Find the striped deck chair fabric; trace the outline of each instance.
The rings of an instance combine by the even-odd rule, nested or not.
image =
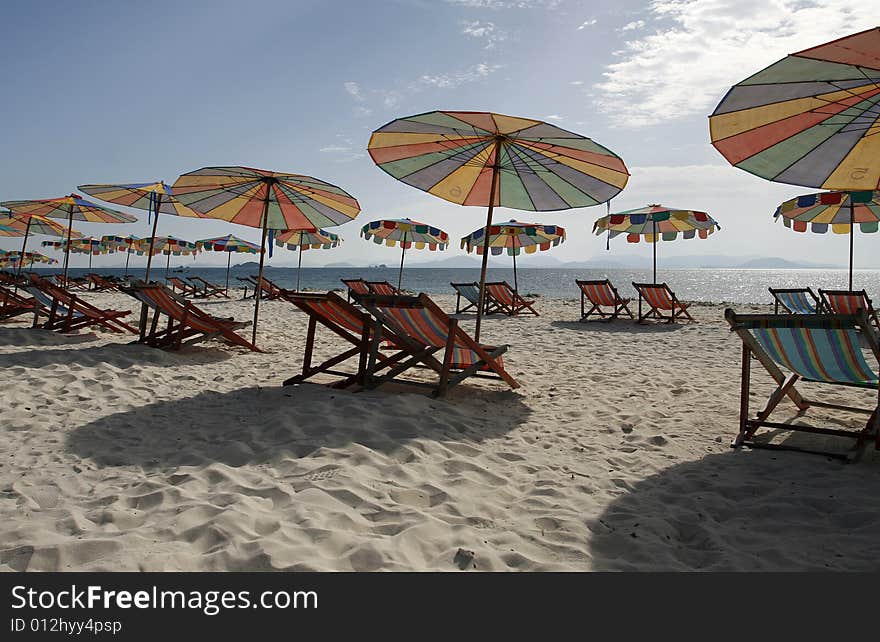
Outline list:
[[[370,294],[370,290],[365,280],[361,279],[341,279],[341,282],[347,286],[347,301],[357,300],[358,296]]]
[[[22,314],[33,312],[38,313],[39,306],[36,300],[31,297],[25,297],[10,289],[0,285],[0,321],[6,320]]]
[[[505,369],[501,357],[507,350],[509,346],[489,346],[479,344],[458,326],[457,320],[451,318],[424,293],[417,297],[397,296],[369,296],[361,299],[361,304],[384,324],[384,328],[391,330],[394,344],[409,351],[410,358],[380,377],[375,377],[372,366],[376,352],[372,350],[367,385],[371,387],[394,379],[405,370],[418,364],[423,364],[439,374],[439,383],[431,385],[436,395],[443,395],[449,387],[457,384],[470,376],[488,376],[501,379],[513,388],[520,386]],[[442,358],[434,356],[441,354]]]
[[[581,321],[587,321],[591,315],[597,315],[605,320],[610,320],[618,317],[621,312],[625,312],[632,319],[633,315],[627,306],[631,300],[620,297],[616,289],[607,278],[603,280],[575,280],[581,292]],[[603,306],[613,308],[610,312],[603,310]],[[588,310],[586,306],[588,300],[591,306]]]
[[[828,290],[820,289],[819,294],[823,304],[828,311],[837,314],[857,314],[862,310],[871,322],[875,330],[880,330],[880,320],[876,311],[873,307],[872,302],[865,290],[852,291],[842,290]]]
[[[188,283],[177,277],[170,277],[166,279],[171,286],[172,291],[176,292],[179,291],[185,296],[197,294],[197,289],[195,286]]]
[[[391,296],[401,294],[401,291],[387,281],[376,282],[368,281],[366,283],[369,293],[378,295]]]
[[[496,312],[500,312],[512,317],[521,314],[532,314],[539,317],[539,313],[532,307],[535,302],[534,300],[527,300],[513,290],[513,288],[505,281],[500,282],[486,282],[485,286],[487,301],[486,315]]]
[[[820,304],[818,298],[810,288],[802,288],[780,289],[768,288],[774,298],[774,312],[778,314],[780,306],[788,313],[797,314],[817,314],[820,310]]]
[[[732,445],[737,447],[743,444],[765,448],[769,444],[753,441],[754,434],[761,426],[781,430],[802,431],[856,439],[856,448],[845,456],[850,459],[859,456],[871,437],[880,448],[877,392],[872,393],[872,407],[866,409],[805,399],[793,384],[800,380],[821,384],[831,384],[878,390],[880,366],[880,346],[872,332],[867,342],[873,355],[874,366],[869,365],[862,350],[862,335],[870,323],[862,310],[857,315],[738,315],[728,309],[724,316],[743,342],[740,430]],[[870,414],[870,418],[862,431],[857,432],[835,428],[806,427],[796,424],[771,422],[767,419],[781,400],[787,395],[802,412],[813,406]],[[750,369],[753,354],[778,384],[766,405],[754,418],[749,417]],[[814,449],[775,445],[771,447],[821,452]],[[783,370],[791,373],[787,378]]]
[[[683,317],[692,322],[696,322],[688,311],[689,304],[681,303],[677,298],[675,294],[666,283],[655,284],[651,283],[639,283],[633,282],[632,285],[639,295],[638,322],[641,323],[648,320],[664,321],[668,323],[674,323]],[[642,305],[643,300],[649,306],[649,310],[643,314]],[[670,314],[664,314],[665,310]]]
[[[456,292],[456,314],[464,312],[472,308],[477,308],[479,304],[479,284],[475,282],[469,283],[449,283]],[[462,299],[469,303],[462,308]]]

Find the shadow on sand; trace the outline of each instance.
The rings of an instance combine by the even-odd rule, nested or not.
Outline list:
[[[519,395],[510,391],[493,391],[460,386],[445,399],[435,399],[422,395],[380,391],[355,393],[335,390],[321,385],[306,384],[298,386],[271,388],[250,387],[227,393],[204,392],[190,398],[162,401],[96,420],[69,433],[67,448],[80,457],[90,458],[100,467],[137,465],[148,468],[169,468],[218,462],[233,466],[264,463],[284,457],[305,457],[323,448],[339,448],[354,444],[389,454],[415,439],[442,441],[470,440],[479,441],[505,434],[524,422],[530,413]]]
[[[685,324],[653,323],[640,324],[628,319],[616,319],[608,321],[599,320],[586,322],[557,320],[551,322],[551,326],[562,329],[575,330],[582,332],[615,333],[648,334],[672,332],[684,329]]]

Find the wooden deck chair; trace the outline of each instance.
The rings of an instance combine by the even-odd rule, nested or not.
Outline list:
[[[356,301],[360,295],[365,295],[370,294],[370,290],[365,280],[361,279],[341,279],[341,282],[347,286],[347,299],[350,303],[352,300]]]
[[[197,287],[189,283],[178,277],[169,277],[165,279],[173,292],[182,294],[184,296],[195,296],[199,293]]]
[[[130,314],[131,310],[100,309],[88,303],[69,291],[34,274],[30,274],[31,283],[26,288],[43,310],[35,309],[34,327],[64,332],[69,332],[97,325],[116,333],[125,332],[138,333],[136,329],[122,321],[121,318]],[[38,316],[43,311],[48,318],[42,325],[38,325]]]
[[[479,285],[476,281],[471,283],[449,283],[456,292],[456,314],[464,312],[472,308],[478,309],[479,303]],[[462,307],[462,299],[468,302],[466,306]]]
[[[198,308],[190,301],[184,299],[165,286],[157,283],[147,284],[139,281],[127,286],[122,286],[121,290],[149,306],[154,312],[150,328],[142,341],[150,346],[176,350],[189,345],[216,338],[224,340],[232,344],[244,347],[256,352],[263,352],[234,331],[250,326],[251,322],[237,322],[233,319],[216,317]],[[168,319],[164,327],[159,327],[160,318],[164,316]]]
[[[485,377],[503,380],[512,388],[518,388],[519,384],[505,369],[501,358],[509,346],[491,346],[479,344],[458,325],[458,320],[450,317],[424,293],[416,297],[371,295],[361,296],[360,303],[376,320],[364,382],[366,388],[373,388],[390,381],[403,381],[398,377],[408,369],[423,365],[438,374],[437,383],[407,382],[431,387],[435,396],[442,396],[451,387],[470,377]],[[379,360],[379,343],[384,338],[389,338],[395,346],[407,352],[405,359],[381,374],[378,369],[385,366]]]
[[[365,281],[370,294],[386,296],[402,295],[404,293],[387,281]]]
[[[39,314],[39,308],[41,307],[33,297],[26,297],[4,286],[0,286],[0,321],[4,321],[23,314],[32,313]]]
[[[770,293],[774,298],[774,314],[780,314],[780,306],[785,313],[792,314],[816,314],[822,312],[822,305],[817,295],[813,292],[811,288],[789,288],[781,289],[769,288]]]
[[[664,321],[668,323],[674,323],[678,320],[685,318],[691,322],[697,322],[688,311],[689,304],[681,303],[666,283],[656,284],[632,282],[639,295],[638,314],[638,323],[642,323],[648,320]],[[643,314],[642,305],[643,300],[648,304],[649,310]],[[665,310],[669,314],[664,314]]]
[[[342,378],[331,385],[335,388],[344,388],[354,384],[363,385],[375,321],[373,317],[333,292],[321,293],[303,293],[285,289],[280,298],[298,307],[308,315],[309,321],[301,373],[285,380],[282,385],[299,384],[320,373]],[[318,323],[353,346],[336,354],[319,365],[312,364],[316,333]],[[393,366],[409,354],[405,351],[398,349],[390,354],[379,353],[377,357],[379,369]],[[355,357],[359,358],[356,372],[349,372],[338,369],[340,365]],[[385,347],[394,348],[394,344],[388,341]]]
[[[278,299],[283,289],[265,276],[262,277],[262,282],[261,284],[259,275],[251,275],[249,278],[253,286],[255,292],[259,289],[261,293],[259,298],[266,300]]]
[[[860,310],[865,312],[875,331],[880,331],[880,320],[876,311],[872,306],[872,302],[865,290],[854,291],[842,290],[828,290],[820,289],[819,294],[823,305],[826,311],[835,314],[857,314]]]
[[[509,316],[516,316],[520,314],[532,314],[536,316],[540,316],[538,312],[533,308],[534,300],[527,300],[513,290],[513,288],[505,281],[499,282],[485,282],[485,295],[487,308],[484,314],[491,314],[496,312],[500,312]]]
[[[118,283],[101,275],[94,273],[88,273],[86,277],[92,290],[96,292],[118,290]]]
[[[202,289],[197,296],[204,298],[216,297],[229,298],[227,288],[208,281],[198,276],[188,277],[188,280],[193,283],[197,290]]]
[[[868,332],[869,322],[863,311],[856,315],[739,315],[727,308],[725,318],[743,343],[739,430],[731,445],[795,450],[856,459],[872,438],[876,448],[880,448],[879,416],[880,400],[877,374],[880,369],[880,346],[874,332]],[[812,406],[868,414],[869,418],[863,430],[857,432],[835,428],[824,428],[768,421],[770,415],[786,395],[803,412]],[[753,441],[754,436],[760,427],[855,438],[855,448],[845,456],[812,449]],[[870,408],[860,408],[804,398],[794,385],[799,381],[863,388],[874,391]],[[750,367],[753,356],[762,364],[777,384],[765,407],[752,418],[749,412],[750,382]],[[873,367],[868,365],[861,348],[859,329],[873,356]],[[787,378],[781,369],[791,372]]]
[[[586,322],[591,315],[598,315],[603,320],[609,321],[616,318],[624,312],[632,319],[633,315],[628,306],[630,298],[625,299],[620,296],[617,290],[607,278],[603,280],[575,280],[581,292],[581,322]],[[611,312],[601,309],[606,306],[612,308]],[[591,305],[590,309],[585,308],[588,301]]]

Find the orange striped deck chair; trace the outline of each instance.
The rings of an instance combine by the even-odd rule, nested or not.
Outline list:
[[[36,300],[32,297],[26,297],[19,294],[13,289],[8,289],[4,286],[0,286],[0,321],[4,321],[22,314],[31,313],[39,313],[40,306]]]
[[[387,281],[367,281],[365,282],[370,294],[389,296],[400,295],[404,293]]]
[[[331,385],[335,388],[345,388],[351,385],[363,385],[372,337],[376,322],[373,317],[333,292],[321,293],[303,293],[285,289],[279,298],[296,306],[308,315],[309,321],[301,373],[283,381],[284,386],[302,383],[314,376],[322,373],[342,378]],[[353,346],[334,355],[318,365],[312,364],[317,328],[319,324]],[[399,349],[392,353],[378,353],[377,358],[380,368],[391,367],[409,354]],[[353,372],[337,369],[345,362],[356,357],[358,361],[357,369]],[[385,347],[393,350],[395,345],[387,341]]]
[[[341,282],[347,286],[347,299],[350,303],[352,300],[357,301],[358,296],[370,294],[370,290],[365,280],[361,279],[341,279]]]
[[[868,331],[870,323],[863,309],[858,314],[764,315],[739,315],[727,308],[725,318],[743,343],[739,426],[738,434],[730,446],[735,448],[744,445],[752,447],[794,450],[853,460],[860,456],[869,442],[873,440],[875,448],[880,448],[880,395],[877,376],[880,371],[880,346],[876,334]],[[770,415],[786,395],[802,413],[813,407],[867,414],[869,418],[863,429],[857,431],[769,421]],[[868,409],[804,398],[794,385],[799,381],[844,386],[872,391]],[[855,446],[847,452],[831,452],[813,446],[771,442],[774,432],[767,439],[755,440],[755,434],[762,426],[777,431],[793,431],[856,439]],[[764,366],[776,385],[763,409],[752,418],[749,410],[751,378],[750,371],[753,358]],[[866,341],[872,357],[872,365],[868,364],[861,346],[862,338]]]
[[[516,316],[520,314],[532,314],[536,316],[540,316],[538,312],[532,307],[535,302],[534,300],[527,300],[514,291],[512,287],[505,281],[499,282],[486,282],[485,287],[486,309],[485,314],[490,314],[498,312],[511,316]]]
[[[209,298],[213,296],[229,299],[227,287],[215,284],[199,276],[188,277],[188,281],[192,282],[198,293],[198,296],[202,298]]]
[[[681,303],[666,283],[657,284],[632,282],[633,286],[639,294],[638,311],[638,323],[643,323],[648,320],[663,321],[670,323],[686,319],[692,322],[696,322],[688,311],[689,304]],[[649,308],[643,315],[643,300]]]
[[[90,273],[86,275],[91,288],[94,292],[118,290],[118,284],[112,280],[95,273]]]
[[[863,310],[876,331],[880,330],[880,321],[870,299],[865,290],[854,291],[842,290],[826,290],[820,289],[819,293],[823,305],[827,311],[837,314],[857,314]]]
[[[170,286],[172,291],[176,293],[180,293],[186,296],[194,296],[198,294],[198,290],[195,286],[184,281],[178,277],[168,277],[166,280]]]
[[[47,319],[42,325],[37,325],[37,318],[35,317],[34,327],[63,332],[71,332],[93,326],[99,326],[116,333],[129,332],[137,334],[137,330],[120,319],[130,314],[130,310],[101,309],[90,304],[71,292],[31,272],[30,277],[31,284],[26,287],[39,305],[45,308]]]
[[[370,295],[361,297],[360,303],[378,321],[372,341],[365,379],[365,387],[373,388],[391,381],[405,381],[398,377],[408,369],[421,365],[437,374],[437,382],[431,383],[409,379],[405,382],[430,387],[435,396],[443,396],[450,387],[460,383],[469,377],[484,377],[502,380],[512,388],[518,388],[519,384],[505,369],[502,358],[509,346],[491,346],[479,344],[459,326],[457,320],[450,317],[424,293],[414,297]],[[407,358],[379,375],[378,348],[381,338],[388,338],[398,347],[407,352]]]
[[[251,322],[237,322],[232,319],[214,317],[195,306],[192,302],[182,298],[167,287],[156,283],[145,284],[139,281],[127,286],[121,286],[121,290],[144,303],[154,311],[149,331],[139,340],[153,347],[175,350],[207,340],[216,338],[258,352],[263,352],[234,331],[249,326]],[[168,320],[161,329],[159,323],[162,316]]]
[[[627,304],[632,300],[622,298],[608,278],[601,280],[575,280],[581,292],[581,322],[586,322],[591,315],[598,315],[603,320],[609,321],[616,318],[624,311],[632,319],[633,315]],[[587,301],[591,304],[590,309],[586,307]],[[602,309],[611,307],[611,312]]]

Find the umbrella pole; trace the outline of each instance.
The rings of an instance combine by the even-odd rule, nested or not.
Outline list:
[[[266,189],[266,194],[263,211],[261,247],[257,287],[255,298],[255,302],[252,337],[252,344],[256,347],[257,329],[259,311],[263,282],[262,282],[266,249],[266,241],[268,229],[268,215],[269,199],[273,182],[267,180]]]
[[[229,277],[231,262],[231,252],[227,251],[228,259],[227,263],[226,282],[226,291],[228,295],[229,283]]]
[[[853,291],[853,255],[854,233],[854,207],[852,199],[852,194],[850,194],[850,234],[849,257],[849,290]]]
[[[298,248],[299,252],[298,253],[298,259],[297,278],[296,291],[299,292],[300,288],[301,279],[300,281],[301,272],[302,250],[302,237],[300,237],[300,244]]]
[[[403,240],[401,245],[402,251],[400,267],[399,272],[398,284],[397,289],[400,290],[402,282],[402,274],[403,270],[406,247],[406,237],[408,233],[404,232]]]
[[[25,259],[25,253],[26,245],[29,233],[29,229],[31,224],[32,219],[28,217],[26,229],[22,245],[21,256],[18,262],[18,266],[17,275],[20,277],[22,269]],[[14,292],[17,293],[19,279],[17,279],[14,288]]]
[[[156,204],[154,210],[154,217],[151,237],[145,275],[145,281],[149,282],[151,263],[156,235],[159,211],[161,203],[161,193],[157,197]],[[146,311],[145,303],[142,309],[145,314]]]
[[[478,307],[474,339],[479,342],[481,322],[485,301],[485,289],[487,265],[489,250],[489,229],[491,225],[493,213],[495,196],[496,183],[498,175],[497,144],[496,145],[496,158],[493,167],[492,182],[490,190],[490,195],[486,226],[484,232],[484,239],[479,296],[479,303]]]
[[[172,254],[169,250],[166,261],[165,279],[167,280],[169,272],[170,264],[170,258]]]
[[[656,262],[657,235],[656,230],[656,223],[652,217],[653,244],[653,283],[656,284],[657,280],[656,273],[657,275]]]
[[[123,276],[128,276],[127,271],[128,273],[129,261],[131,252],[130,251],[130,247],[127,253],[125,267],[125,275]]]
[[[68,230],[65,251],[65,258],[63,278],[63,282],[67,287],[68,283],[67,277],[68,277],[70,247],[72,228],[72,217],[73,203],[69,207]]]
[[[514,283],[514,287],[515,299],[518,294],[517,270],[516,267],[516,252],[513,255],[513,261]]]

